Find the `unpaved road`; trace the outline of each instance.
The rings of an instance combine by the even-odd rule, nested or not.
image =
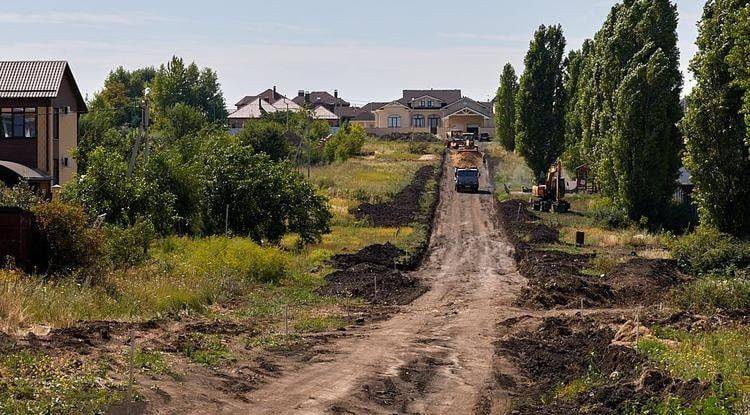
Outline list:
[[[249,395],[251,414],[324,414],[331,413],[380,414],[404,413],[441,414],[504,413],[509,407],[508,393],[494,384],[497,374],[515,377],[515,371],[511,364],[493,356],[494,342],[498,336],[497,322],[519,315],[519,311],[510,305],[526,281],[518,273],[512,256],[513,248],[499,228],[487,168],[482,169],[481,187],[485,194],[457,194],[452,187],[452,173],[446,162],[439,206],[428,259],[416,274],[431,285],[431,289],[389,320],[368,326],[353,336],[341,338],[329,346],[332,351],[297,369],[283,372],[283,376],[272,379]]]

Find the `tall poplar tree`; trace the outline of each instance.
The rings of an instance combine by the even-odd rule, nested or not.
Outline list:
[[[750,110],[750,56],[750,0],[710,0],[705,5],[702,19],[699,25],[698,51],[689,66],[695,77],[696,85],[688,99],[686,115],[682,125],[686,140],[685,162],[695,185],[695,199],[698,205],[702,222],[734,235],[745,237],[750,236],[750,218],[747,214],[747,208],[750,204],[750,182],[747,175],[750,170],[750,112],[743,113],[743,101]]]
[[[559,158],[564,149],[564,97],[563,60],[565,40],[561,26],[542,26],[535,33],[525,60],[525,69],[520,81],[516,101],[516,149],[525,159],[527,164],[538,178],[543,177],[550,165]]]
[[[500,84],[497,92],[495,104],[495,118],[496,134],[499,141],[506,150],[511,151],[515,149],[516,134],[515,125],[515,100],[518,88],[518,81],[516,73],[512,65],[508,62],[504,67],[500,79]]]
[[[582,154],[582,144],[583,130],[582,119],[580,111],[583,94],[583,89],[586,79],[583,74],[586,66],[591,56],[593,50],[594,44],[592,40],[588,39],[583,44],[581,50],[575,50],[570,52],[565,62],[565,96],[566,100],[565,111],[565,140],[566,146],[564,158],[567,167],[572,170],[582,164],[586,163]]]

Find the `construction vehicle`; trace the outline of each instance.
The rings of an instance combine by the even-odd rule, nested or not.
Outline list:
[[[484,164],[484,158],[481,152],[475,146],[471,149],[462,149],[455,152],[451,155],[451,159],[454,170],[455,191],[459,192],[465,191],[477,193],[479,189],[480,166]]]
[[[562,163],[558,161],[550,167],[545,182],[541,184],[532,187],[532,197],[530,202],[533,210],[547,212],[552,211],[558,213],[563,213],[568,212],[570,208],[570,204],[564,199],[566,186],[564,177],[562,175]]]

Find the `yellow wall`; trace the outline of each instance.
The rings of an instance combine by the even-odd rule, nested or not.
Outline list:
[[[388,128],[388,118],[392,116],[401,116],[401,128],[407,128],[411,126],[410,113],[410,109],[399,104],[389,104],[374,112],[376,120],[375,125],[376,128]]]
[[[47,154],[48,150],[47,145],[48,145],[47,136],[48,114],[50,109],[46,107],[37,107],[37,165],[39,170],[51,175],[51,173],[47,171]]]
[[[458,129],[466,131],[467,125],[475,125],[481,128],[485,127],[485,121],[484,117],[477,115],[473,115],[467,116],[465,115],[449,116],[445,126],[448,129]]]
[[[66,114],[60,113],[60,138],[59,142],[60,184],[64,184],[72,180],[76,174],[77,168],[76,160],[72,157],[72,152],[75,148],[77,144],[77,136],[78,132],[77,119],[77,114],[73,113]],[[64,166],[64,158],[68,157],[68,167]]]

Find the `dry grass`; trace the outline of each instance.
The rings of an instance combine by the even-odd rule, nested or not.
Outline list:
[[[22,327],[28,318],[26,305],[24,300],[25,296],[23,284],[18,281],[18,275],[9,271],[0,271],[0,331],[8,333],[12,333]]]

